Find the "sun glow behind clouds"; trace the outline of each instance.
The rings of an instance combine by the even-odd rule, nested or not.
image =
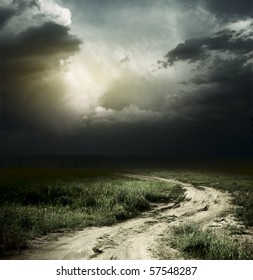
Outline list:
[[[81,112],[85,110],[90,110],[91,106],[95,104],[97,99],[101,94],[103,92],[102,85],[97,82],[91,72],[81,64],[76,61],[72,63],[68,71],[64,74],[64,78],[67,86],[67,99],[71,108],[77,112]]]
[[[91,123],[96,122],[135,122],[160,118],[160,115],[152,105],[152,100],[157,100],[156,103],[164,96],[168,94],[168,83],[170,91],[174,88],[177,81],[175,74],[175,69],[159,70],[154,66],[155,60],[151,52],[144,55],[142,51],[134,48],[127,51],[116,45],[114,53],[111,51],[110,44],[93,44],[85,41],[80,53],[73,57],[67,62],[59,61],[63,71],[63,78],[65,86],[65,90],[64,99],[69,111],[76,116],[77,122],[87,122]],[[157,53],[154,57],[158,57]],[[128,60],[124,60],[127,56]]]
[[[97,106],[99,98],[107,91],[118,77],[120,72],[115,69],[115,65],[108,59],[105,59],[101,56],[99,61],[90,55],[86,55],[84,51],[72,58],[66,70],[63,75],[63,78],[66,85],[66,101],[68,104],[70,109],[76,112],[77,114],[86,115],[94,112]],[[63,62],[60,62],[61,66],[65,67]]]
[[[103,59],[101,55],[100,63],[91,58],[83,63],[83,54],[81,53],[73,59],[67,67],[69,68],[63,74],[64,83],[66,84],[66,101],[70,110],[73,110],[77,114],[84,116],[103,113],[105,109],[98,104],[101,97],[113,88],[115,84],[122,80],[129,80],[130,74],[131,76],[134,69],[130,70],[123,66],[118,65],[109,59]],[[61,62],[63,68],[64,67],[63,62]]]

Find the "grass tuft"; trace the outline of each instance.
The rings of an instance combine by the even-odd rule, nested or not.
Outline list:
[[[185,257],[189,257],[198,259],[213,260],[243,260],[252,259],[253,255],[252,250],[249,249],[246,243],[237,243],[231,240],[229,236],[225,234],[221,235],[216,234],[210,230],[204,230],[194,224],[184,224],[184,225],[173,228],[172,238],[170,244],[173,248],[177,249],[182,252]]]

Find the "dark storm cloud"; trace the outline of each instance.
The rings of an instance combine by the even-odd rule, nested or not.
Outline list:
[[[0,7],[0,28],[2,28],[7,24],[10,19],[17,15],[19,15],[25,10],[28,8],[36,7],[39,8],[38,1],[36,0],[30,0],[26,1],[18,0],[20,1],[14,0],[7,6],[5,7]]]
[[[187,41],[176,46],[176,48],[168,52],[165,56],[164,67],[173,66],[177,61],[199,62],[199,66],[195,69],[196,75],[184,84],[193,83],[199,85],[204,85],[224,87],[229,88],[230,91],[244,92],[246,90],[250,92],[252,84],[252,63],[250,60],[252,54],[253,36],[253,32],[250,30],[241,29],[240,31],[228,30],[222,30],[209,37],[185,40]],[[221,94],[224,90],[220,90]]]
[[[243,115],[248,114],[249,118],[251,107],[252,79],[252,62],[249,60],[253,42],[252,36],[252,32],[245,32],[245,30],[235,31],[227,30],[223,30],[209,37],[188,40],[178,46],[167,54],[166,66],[175,64],[178,61],[185,61],[192,62],[196,61],[200,63],[195,72],[195,76],[182,84],[189,85],[193,82],[198,88],[183,101],[190,106],[194,104],[195,107],[205,109],[201,111],[201,119],[208,117],[214,117],[223,115],[225,117],[236,114]],[[235,122],[241,122],[238,118]]]
[[[248,118],[245,122],[231,124],[230,120],[221,119],[219,122],[211,120],[206,120],[202,122],[189,124],[189,122],[181,121],[166,123],[161,122],[152,124],[146,123],[145,124],[119,125],[115,127],[109,126],[104,126],[96,129],[92,129],[73,135],[56,136],[51,134],[38,134],[32,133],[28,134],[17,130],[4,135],[7,145],[0,146],[1,153],[10,154],[16,153],[23,154],[80,154],[103,155],[157,155],[179,157],[196,156],[203,155],[207,156],[234,155],[242,155],[249,154],[251,147],[250,138],[252,132],[245,133],[249,124]]]
[[[216,14],[221,17],[229,18],[234,17],[238,18],[239,17],[252,17],[253,7],[252,0],[239,0],[241,1],[235,0],[203,0],[206,5],[207,9],[208,9]]]
[[[60,119],[64,120],[66,108],[62,101],[64,93],[64,85],[60,75],[64,71],[64,67],[60,66],[69,58],[78,52],[82,42],[76,36],[71,34],[70,26],[60,24],[52,20],[54,15],[50,15],[51,21],[45,22],[46,16],[41,20],[40,16],[36,17],[36,11],[33,17],[33,11],[30,10],[31,7],[37,7],[37,1],[14,1],[11,6],[6,6],[15,11],[11,16],[17,21],[22,13],[29,11],[34,19],[31,26],[27,28],[21,27],[21,31],[17,30],[13,30],[13,26],[4,26],[1,35],[1,46],[0,44],[1,57],[1,129],[7,130],[18,129],[23,129],[32,125],[35,130],[57,127]]]
[[[189,39],[182,43],[178,44],[175,49],[172,50],[168,52],[165,56],[165,61],[160,61],[159,59],[158,63],[163,67],[166,68],[169,66],[173,66],[176,61],[183,60],[187,60],[191,62],[194,62],[202,59],[205,53],[205,51],[202,45],[201,39]]]
[[[192,79],[190,81],[196,84],[202,85],[207,84],[220,84],[228,86],[236,90],[240,90],[244,91],[245,87],[248,87],[248,91],[250,89],[252,76],[251,77],[252,71],[252,63],[247,63],[247,58],[242,56],[231,59],[223,59],[217,56],[209,67],[209,71],[207,73],[198,75]]]
[[[181,83],[186,87],[181,89],[184,95],[174,106],[175,110],[183,115],[189,116],[192,122],[188,122],[189,136],[191,138],[194,131],[204,138],[208,146],[212,146],[216,149],[231,150],[231,153],[243,150],[243,146],[247,148],[249,153],[252,148],[250,143],[252,139],[250,118],[252,113],[252,95],[253,91],[252,74],[252,53],[253,39],[251,27],[249,25],[238,30],[224,29],[209,36],[189,39],[184,42],[179,44],[165,55],[165,60],[158,62],[161,68],[167,68],[174,65],[180,65],[177,67],[185,67],[178,63],[194,63],[190,78]],[[200,141],[196,137],[196,142]]]
[[[3,77],[5,81],[9,79],[14,80],[18,77],[31,74],[35,75],[39,72],[48,71],[51,66],[55,66],[55,64],[59,63],[59,59],[65,59],[79,50],[81,42],[79,39],[69,33],[69,28],[52,22],[47,22],[41,26],[31,27],[20,33],[16,36],[7,36],[3,37],[1,46],[2,64],[4,68]]]
[[[7,23],[9,19],[13,17],[16,13],[16,11],[14,9],[10,8],[6,7],[8,8],[0,8],[0,28],[1,28]]]
[[[220,119],[233,116],[250,117],[252,86],[252,63],[245,64],[245,58],[223,59],[216,57],[208,71],[193,78],[193,79],[189,81],[198,86],[193,95],[186,97],[184,101],[186,105],[184,106],[193,106],[190,104],[194,104],[195,108],[199,108],[201,112],[201,121],[204,118],[216,118]],[[198,115],[198,110],[192,111]],[[241,121],[238,118],[235,122]]]
[[[212,51],[225,52],[231,52],[237,54],[246,54],[251,52],[253,44],[252,31],[248,32],[247,31],[246,35],[244,30],[237,31],[231,30],[222,30],[209,37],[188,39],[183,43],[178,44],[174,49],[168,52],[165,56],[165,61],[161,61],[157,62],[162,66],[165,67],[174,65],[175,62],[180,61],[186,61],[193,62],[200,61],[206,58]]]

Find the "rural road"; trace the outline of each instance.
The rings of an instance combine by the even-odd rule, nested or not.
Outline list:
[[[150,211],[144,213],[138,217],[112,226],[104,227],[92,227],[61,237],[57,240],[48,241],[34,248],[25,251],[15,259],[28,259],[32,260],[39,259],[69,260],[96,259],[112,260],[149,259],[156,259],[154,252],[158,244],[158,239],[162,237],[165,231],[172,226],[185,222],[190,221],[197,223],[204,227],[211,224],[217,216],[230,208],[230,198],[228,193],[207,187],[195,188],[190,184],[181,182],[174,179],[167,179],[159,177],[126,174],[121,175],[147,180],[159,180],[167,182],[179,184],[185,189],[186,199],[178,205],[171,204],[160,204]]]

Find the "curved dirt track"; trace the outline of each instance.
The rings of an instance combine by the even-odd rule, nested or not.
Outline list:
[[[15,259],[69,259],[74,259],[78,260],[85,259],[121,259],[125,260],[130,259],[155,259],[153,251],[157,244],[157,239],[162,236],[164,231],[168,229],[169,226],[188,221],[193,221],[204,227],[211,223],[220,214],[230,208],[230,198],[228,193],[206,187],[196,188],[189,184],[172,179],[167,179],[158,177],[124,174],[126,176],[147,180],[160,180],[175,183],[180,185],[186,190],[186,199],[180,205],[172,204],[159,204],[152,210],[141,215],[140,217],[108,227],[90,227],[66,236],[61,237],[56,241],[49,241],[36,248],[25,251]]]

